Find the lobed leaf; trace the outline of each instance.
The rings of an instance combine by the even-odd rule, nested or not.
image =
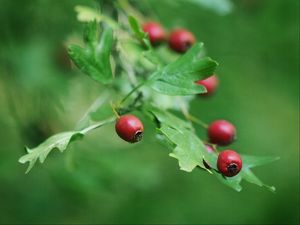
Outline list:
[[[77,17],[78,21],[85,22],[89,22],[95,20],[98,22],[102,21],[101,20],[101,15],[97,11],[92,8],[85,6],[77,5],[76,7],[75,5],[75,10],[77,13]]]
[[[110,60],[110,56],[113,44],[113,32],[111,28],[107,28],[103,30],[102,35],[100,41],[99,38],[98,23],[95,21],[88,23],[86,28],[84,36],[84,40],[86,44],[84,48],[80,47],[76,45],[69,45],[68,52],[70,57],[74,63],[81,71],[89,76],[94,80],[103,84],[107,84],[112,82],[113,77]]]
[[[152,48],[148,37],[148,34],[143,31],[140,26],[137,20],[132,16],[128,16],[128,21],[133,32],[134,32],[135,36],[147,49],[151,49]]]
[[[149,105],[146,110],[153,114],[160,124],[159,130],[168,140],[174,144],[173,146],[175,146],[172,153],[168,154],[172,157],[178,159],[180,169],[185,171],[190,172],[197,166],[204,168],[203,161],[204,156],[203,154],[205,147],[201,140],[197,138],[195,134],[191,130],[191,124],[183,120],[166,111],[163,111]]]
[[[217,178],[218,180],[227,186],[233,189],[238,192],[239,192],[243,189],[242,188],[241,184],[242,178],[239,174],[234,177],[225,177],[221,175],[221,174],[216,171],[213,171],[213,173]]]
[[[56,149],[60,151],[60,152],[64,152],[67,148],[71,142],[83,137],[84,135],[92,130],[93,130],[104,125],[112,122],[116,120],[114,116],[104,120],[96,123],[79,131],[72,131],[59,133],[52,136],[36,147],[32,149],[30,149],[26,147],[27,153],[26,155],[22,156],[19,160],[20,163],[24,164],[28,162],[29,164],[28,169],[27,167],[26,173],[28,173],[33,167],[37,161],[38,160],[42,163],[43,163],[51,151]]]
[[[183,55],[173,62],[159,69],[153,73],[146,84],[156,91],[168,95],[187,95],[200,93],[204,93],[207,91],[203,86],[195,84],[195,81],[202,79],[208,76],[213,74],[216,67],[217,63],[208,57],[204,57],[203,43],[197,43],[187,52]]]
[[[271,156],[264,157],[260,157],[245,155],[243,155],[243,162],[246,163],[247,167],[250,168],[251,168],[259,166],[273,162],[280,159],[278,158],[280,157],[269,157]]]
[[[230,0],[187,0],[198,5],[201,7],[211,10],[219,14],[220,15],[226,15],[232,12],[234,5]]]
[[[243,163],[243,167],[240,173],[233,177],[223,177],[217,170],[217,152],[209,153],[201,140],[196,135],[189,124],[168,112],[152,107],[147,106],[146,110],[155,116],[155,119],[159,121],[159,126],[158,128],[159,132],[167,138],[168,144],[173,150],[169,155],[177,159],[179,163],[180,169],[189,172],[198,166],[205,169],[203,162],[203,160],[211,167],[210,172],[216,176],[221,182],[237,191],[243,190],[241,184],[242,180],[255,184],[261,187],[264,187],[273,192],[275,191],[275,187],[264,184],[251,170],[251,168],[272,162],[278,159],[278,157],[270,157],[242,156]]]
[[[95,20],[98,22],[103,22],[107,23],[110,27],[115,28],[119,27],[118,26],[117,22],[102,13],[101,12],[100,10],[96,10],[92,8],[87,6],[78,5],[74,7],[77,14],[77,20],[81,22],[90,22]]]
[[[56,149],[62,152],[66,149],[70,142],[75,140],[83,136],[84,135],[80,132],[63,132],[52,136],[38,146],[32,149],[30,149],[26,147],[28,154],[27,154],[23,156],[19,159],[19,162],[23,164],[29,162],[29,164],[28,168],[25,173],[27,173],[32,169],[38,159],[42,164],[44,162],[48,155],[52,150]]]
[[[144,110],[149,112],[150,113],[162,124],[166,124],[171,127],[174,126],[178,127],[178,129],[192,129],[191,124],[188,122],[181,119],[169,112],[164,110],[162,110],[151,105],[145,105],[143,108]]]
[[[174,151],[168,155],[177,159],[179,163],[180,169],[185,171],[190,172],[196,167],[199,166],[205,168],[203,164],[203,154],[205,147],[201,141],[201,140],[196,137],[194,133],[186,129],[181,129],[179,130],[174,128],[167,125],[163,125],[159,130],[172,142],[177,146],[172,150]]]

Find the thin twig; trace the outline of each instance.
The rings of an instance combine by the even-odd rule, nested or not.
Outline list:
[[[116,117],[114,116],[112,117],[111,117],[105,120],[101,121],[98,122],[80,131],[80,133],[85,134],[92,130],[93,130],[109,123],[111,123],[115,121]]]
[[[121,100],[120,105],[124,103],[131,95],[141,87],[145,84],[143,82],[141,83],[135,87]]]
[[[186,118],[191,121],[201,126],[206,129],[208,128],[208,125],[206,123],[190,114],[188,114]]]
[[[190,114],[187,108],[183,103],[181,98],[179,97],[177,97],[177,102],[179,103],[179,107],[180,107],[182,113],[186,119],[201,126],[206,129],[208,128],[208,125],[204,122]]]
[[[111,100],[110,105],[111,107],[114,114],[115,114],[116,118],[120,118],[120,116],[116,109],[115,108],[115,107],[112,101]]]

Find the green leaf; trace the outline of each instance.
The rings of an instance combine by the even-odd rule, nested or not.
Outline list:
[[[277,157],[268,157],[242,156],[243,163],[243,167],[240,173],[233,177],[223,177],[217,170],[217,164],[218,152],[209,153],[201,140],[197,137],[192,128],[191,125],[168,112],[156,108],[152,106],[146,106],[145,110],[155,116],[155,120],[159,120],[158,126],[158,130],[167,140],[167,145],[173,149],[173,151],[170,156],[178,159],[180,169],[190,172],[197,166],[204,168],[203,159],[211,167],[210,172],[216,176],[221,182],[239,192],[242,188],[241,184],[242,180],[255,184],[261,187],[264,187],[273,192],[275,191],[275,187],[264,184],[251,170],[251,168],[272,162],[278,159]],[[161,137],[160,140],[164,140]]]
[[[92,48],[95,47],[97,45],[99,38],[99,33],[100,31],[98,22],[94,21],[88,23],[87,27],[86,25],[85,27],[83,35],[83,39],[86,44],[91,46],[88,46]]]
[[[275,161],[281,159],[278,157],[259,157],[255,156],[243,155],[243,161],[248,168],[251,168],[267,164]]]
[[[229,0],[189,0],[189,1],[194,3],[200,6],[201,7],[206,8],[210,10],[214,11],[219,14],[222,15],[226,15],[232,12],[232,11],[234,7],[233,2],[232,2]]]
[[[135,36],[147,49],[151,49],[152,48],[148,37],[148,34],[143,31],[140,26],[137,20],[132,16],[128,16],[128,21],[135,35]]]
[[[189,122],[184,121],[170,113],[166,111],[162,111],[156,108],[148,105],[145,109],[155,116],[156,120],[158,120],[160,124],[158,129],[169,141],[173,143],[175,147],[170,155],[172,157],[178,159],[180,169],[185,171],[190,172],[197,166],[204,168],[203,161],[204,156],[203,154],[206,150],[204,145],[201,140],[197,138],[195,134],[191,130],[191,126]]]
[[[213,173],[217,178],[220,181],[227,186],[233,189],[238,192],[240,192],[242,190],[242,186],[240,184],[242,180],[242,178],[240,174],[239,174],[234,177],[225,177],[221,175],[221,174],[216,171],[213,171]]]
[[[255,184],[261,187],[264,187],[268,189],[269,191],[274,192],[276,191],[276,188],[274,186],[270,186],[263,183],[260,179],[255,176],[255,174],[249,169],[245,168],[243,169],[242,170],[242,174],[243,180],[244,178],[247,182]]]
[[[267,188],[270,192],[275,192],[275,188],[276,187],[267,185],[260,180],[251,170],[250,168],[251,168],[267,164],[279,159],[278,157],[263,157],[255,156],[241,155],[242,161],[243,161],[243,165],[242,169],[239,174],[233,177],[225,177],[216,171],[214,171],[214,173],[219,180],[223,183],[237,191],[241,191],[242,190],[242,186],[240,184],[242,180],[244,180],[250,183],[258,185],[258,186]],[[215,163],[216,166],[216,159],[211,162],[208,158],[209,163]],[[217,154],[211,154],[216,156],[217,158]]]
[[[204,93],[207,91],[203,86],[195,84],[195,81],[202,79],[208,76],[213,74],[216,67],[217,63],[208,57],[203,57],[204,51],[202,43],[197,43],[187,52],[183,55],[173,62],[160,69],[153,73],[146,84],[156,91],[168,95],[187,95],[200,93]]]
[[[84,38],[86,45],[84,48],[80,47],[76,45],[70,45],[68,51],[70,57],[74,63],[81,71],[89,76],[94,80],[103,84],[107,84],[112,82],[113,77],[110,60],[110,56],[113,44],[113,33],[111,28],[106,28],[102,33],[101,38],[99,42],[99,38],[98,23],[95,21],[88,23],[84,34]]]
[[[83,137],[86,134],[91,131],[104,125],[112,122],[116,120],[114,116],[102,121],[101,121],[83,129],[80,131],[72,131],[59,133],[52,136],[36,147],[32,149],[30,149],[26,147],[27,153],[26,155],[22,156],[19,160],[20,163],[24,164],[28,162],[29,164],[28,168],[25,173],[27,173],[32,169],[38,159],[41,163],[43,163],[51,151],[56,149],[60,151],[60,152],[64,152],[67,148],[71,142]]]
[[[203,161],[203,154],[205,147],[201,140],[196,137],[194,133],[186,129],[176,129],[167,125],[163,125],[159,130],[172,142],[177,146],[172,150],[174,151],[168,155],[177,159],[179,163],[180,169],[185,171],[190,172],[197,166],[204,168]]]
[[[29,166],[26,172],[27,173],[32,169],[38,159],[39,159],[40,163],[44,162],[48,155],[52,150],[57,149],[61,152],[62,152],[66,149],[70,142],[75,140],[83,136],[84,135],[80,132],[63,132],[52,136],[35,148],[31,149],[30,149],[26,147],[28,154],[27,154],[23,156],[19,159],[19,162],[23,164],[29,162]]]
[[[158,66],[158,67],[162,66],[162,63],[160,59],[155,53],[152,49],[150,50],[144,51],[142,54],[147,60],[153,64]]]
[[[144,105],[143,109],[146,111],[147,111],[153,115],[161,124],[165,124],[171,127],[174,126],[178,127],[178,129],[192,129],[191,124],[188,122],[179,118],[168,111],[159,109],[151,105]]]
[[[77,5],[76,7],[75,5],[75,10],[77,13],[77,17],[78,21],[84,22],[88,22],[96,20],[98,22],[102,21],[101,20],[101,15],[97,11],[92,8],[85,6]]]
[[[96,20],[98,23],[103,21],[103,22],[107,23],[110,27],[115,28],[119,27],[118,26],[117,22],[100,12],[100,10],[98,11],[90,7],[79,5],[75,6],[75,8],[77,15],[77,20],[81,22],[88,22]]]
[[[194,94],[205,93],[207,92],[205,87],[201,85],[198,85],[189,81],[188,82],[182,81],[179,87],[177,82],[177,84],[171,83],[169,83],[164,80],[157,80],[151,84],[151,88],[160,93],[173,96],[182,95],[190,95]]]

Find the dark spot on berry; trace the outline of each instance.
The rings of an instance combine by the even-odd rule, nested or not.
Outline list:
[[[184,42],[184,51],[188,50],[191,46],[193,44],[190,42]]]
[[[238,168],[237,164],[233,163],[231,163],[231,164],[227,166],[227,169],[230,175],[234,175],[237,174],[238,170]]]
[[[143,136],[143,132],[141,131],[137,131],[134,136],[133,142],[138,142],[142,140]]]

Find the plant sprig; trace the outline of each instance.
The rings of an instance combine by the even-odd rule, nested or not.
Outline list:
[[[18,159],[20,163],[29,163],[27,174],[37,162],[43,163],[52,150],[58,150],[63,153],[72,142],[82,138],[91,131],[117,121],[121,115],[138,111],[143,114],[154,123],[160,141],[166,144],[172,151],[169,155],[178,160],[180,169],[190,173],[196,168],[201,168],[217,177],[221,182],[237,191],[241,191],[242,188],[240,184],[242,180],[264,187],[271,191],[275,191],[275,187],[266,185],[255,176],[251,169],[279,159],[275,157],[264,157],[242,156],[244,167],[237,176],[230,178],[222,176],[218,170],[217,165],[218,151],[209,154],[204,143],[196,134],[194,124],[199,125],[206,130],[208,125],[189,113],[188,106],[191,98],[182,96],[191,96],[207,92],[205,86],[196,84],[195,81],[206,78],[214,73],[218,63],[205,55],[204,44],[200,42],[193,45],[188,51],[181,55],[169,52],[167,48],[158,50],[152,47],[148,34],[144,32],[138,21],[147,21],[144,17],[126,1],[117,1],[116,6],[120,14],[127,16],[127,22],[121,19],[117,21],[88,7],[82,6],[76,6],[79,21],[87,22],[83,40],[85,46],[69,45],[69,57],[81,72],[87,75],[93,80],[106,87],[106,94],[97,99],[78,122],[74,130],[53,135],[35,148],[26,148],[27,154]],[[157,98],[175,102],[173,105],[166,104],[161,106],[157,105]],[[170,110],[179,110],[183,113],[185,120],[175,115]],[[117,100],[112,98],[112,88],[117,94]],[[140,140],[141,136],[138,136],[136,140]],[[172,53],[174,57],[168,57]]]

